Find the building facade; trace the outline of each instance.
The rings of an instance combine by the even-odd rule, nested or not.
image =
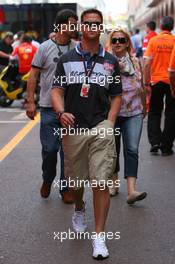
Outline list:
[[[154,20],[157,24],[157,28],[161,27],[160,26],[160,19],[164,16],[168,15],[173,17],[175,20],[175,1],[173,0],[130,0],[128,1],[128,5],[129,25],[130,29],[138,28],[142,30],[144,29],[146,23],[150,21],[150,20]]]

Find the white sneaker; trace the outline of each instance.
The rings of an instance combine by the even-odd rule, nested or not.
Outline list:
[[[85,211],[84,209],[80,211],[75,211],[72,217],[73,230],[74,229],[77,233],[85,232],[85,231],[87,227],[85,219]]]
[[[92,242],[93,248],[93,258],[98,259],[96,260],[101,260],[105,259],[109,257],[109,253],[105,243],[105,238],[104,234],[98,233],[100,234],[96,234],[96,238],[95,239],[94,238]]]

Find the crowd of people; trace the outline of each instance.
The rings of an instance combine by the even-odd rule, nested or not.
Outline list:
[[[10,61],[12,60],[16,60],[19,66],[19,74],[25,74],[29,72],[31,68],[31,64],[34,56],[37,50],[40,45],[40,43],[35,40],[29,35],[22,31],[17,32],[15,35],[11,32],[10,31],[4,33],[0,42],[0,72],[7,66],[8,66]]]
[[[161,151],[163,157],[173,155],[173,142],[175,138],[175,37],[171,33],[175,23],[171,17],[163,17],[160,22],[161,28],[161,34],[155,33],[156,25],[154,21],[150,21],[147,25],[147,34],[143,40],[138,28],[135,35],[120,27],[114,29],[109,35],[106,48],[100,44],[101,29],[92,30],[93,25],[98,26],[103,23],[103,15],[98,9],[85,10],[81,15],[81,24],[83,24],[80,41],[74,42],[77,32],[66,26],[62,33],[58,27],[70,24],[76,26],[79,17],[72,11],[66,9],[59,12],[56,17],[57,31],[51,34],[50,38],[36,48],[26,35],[20,36],[13,50],[11,46],[13,37],[11,33],[7,34],[0,45],[0,64],[7,63],[9,58],[18,55],[19,61],[19,68],[21,73],[30,69],[30,75],[27,87],[26,114],[32,121],[37,113],[34,96],[38,79],[40,77],[40,111],[41,115],[40,126],[40,139],[42,147],[42,171],[43,181],[40,191],[41,197],[48,198],[50,194],[52,185],[57,173],[57,154],[60,154],[60,181],[68,182],[64,187],[59,189],[64,203],[74,203],[75,207],[72,217],[73,229],[77,232],[85,232],[87,227],[85,215],[84,186],[77,184],[88,180],[97,184],[92,186],[96,238],[93,239],[93,258],[98,259],[108,258],[109,253],[106,245],[104,231],[110,204],[110,196],[116,195],[119,190],[119,181],[121,136],[123,141],[124,169],[124,175],[127,185],[127,194],[126,202],[131,205],[146,198],[147,191],[137,191],[136,184],[139,161],[139,144],[142,132],[143,120],[148,112],[148,138],[151,146],[150,154],[157,154]],[[30,49],[32,46],[30,66],[20,58],[20,50]],[[69,128],[76,129],[76,133],[70,134],[68,133],[62,137],[56,131]],[[164,108],[165,114],[163,131],[161,127],[161,119]],[[68,178],[76,183],[74,187],[69,187]],[[106,132],[104,137],[100,137],[102,130]],[[103,181],[105,188],[100,188]],[[116,130],[121,132],[115,134]],[[84,133],[80,133],[83,129]]]

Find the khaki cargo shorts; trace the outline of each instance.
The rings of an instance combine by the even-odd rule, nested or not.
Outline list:
[[[80,181],[83,185],[85,181],[88,182],[88,180],[98,185],[103,182],[106,186],[106,182],[112,178],[116,163],[116,153],[115,140],[112,122],[108,120],[104,120],[95,127],[86,131],[86,132],[76,135],[67,135],[63,137],[64,164],[65,168],[65,177],[71,180],[71,185],[68,186],[76,189],[83,187],[80,183]],[[93,183],[92,187],[96,187]]]

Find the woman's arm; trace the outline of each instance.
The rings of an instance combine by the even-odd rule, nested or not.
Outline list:
[[[140,97],[141,95],[141,100],[143,107],[143,114],[145,118],[146,114],[146,96],[147,90],[144,84],[143,72],[142,67],[140,62],[136,57],[135,59],[135,63],[137,64],[136,66],[138,69],[141,75],[141,93]]]

